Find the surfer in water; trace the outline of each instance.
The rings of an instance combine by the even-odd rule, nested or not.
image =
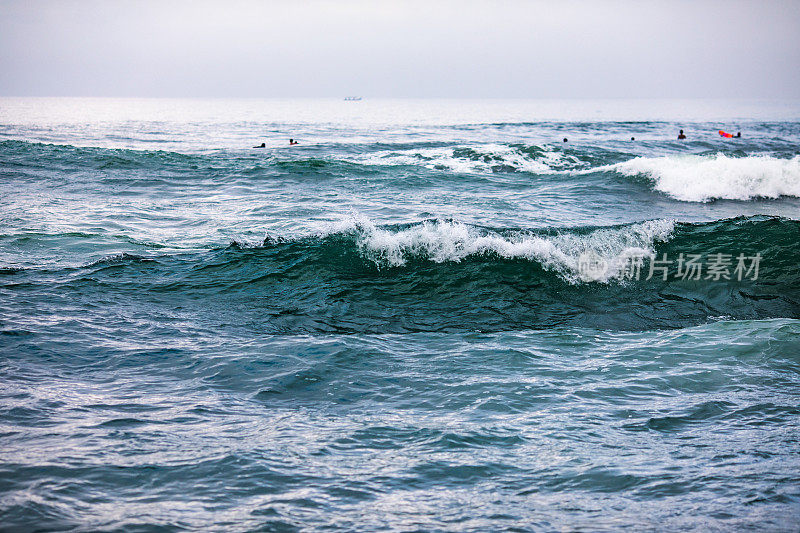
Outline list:
[[[266,147],[265,143],[263,143],[259,146],[255,146],[252,148],[264,148]]]
[[[289,141],[289,145],[296,145],[300,143],[296,141],[295,140],[290,138]]]
[[[678,140],[682,140],[686,139],[686,135],[685,137],[684,132],[682,129],[679,131]]]
[[[735,135],[726,132],[722,130],[717,130],[719,131],[719,135],[726,138],[741,138],[741,132],[737,132],[737,134]]]

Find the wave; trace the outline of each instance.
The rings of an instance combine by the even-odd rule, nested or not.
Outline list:
[[[652,180],[657,190],[679,200],[691,202],[705,202],[716,199],[749,200],[756,198],[778,198],[782,196],[800,197],[800,156],[787,159],[764,155],[754,155],[743,157],[731,157],[718,153],[710,156],[690,155],[683,156],[641,157],[596,170],[611,170],[626,176],[642,175]]]
[[[427,141],[416,146],[405,144],[394,146],[388,149],[381,143],[363,146],[355,153],[347,154],[353,147],[338,157],[316,155],[309,157],[261,151],[257,152],[221,150],[202,154],[187,154],[157,150],[141,150],[86,147],[8,140],[0,142],[1,162],[7,165],[23,165],[35,167],[59,165],[107,171],[112,170],[160,169],[193,172],[200,170],[249,175],[256,175],[273,168],[280,171],[305,173],[341,167],[345,170],[352,170],[355,164],[362,167],[411,166],[462,173],[523,172],[542,174],[588,168],[598,160],[597,156],[574,150],[546,145],[490,144],[443,146],[432,146]],[[605,164],[613,161],[601,157],[599,161]]]
[[[203,166],[211,166],[208,156],[161,150],[141,150],[118,148],[85,147],[66,144],[54,144],[12,140],[0,141],[0,164],[9,167],[24,167],[54,169],[88,168],[101,171],[156,169],[163,169],[173,171],[194,171]]]
[[[281,251],[289,255],[306,254],[302,262],[318,257],[356,256],[366,269],[378,271],[411,268],[427,263],[440,264],[450,263],[524,261],[533,263],[570,284],[593,282],[608,283],[621,279],[621,269],[631,258],[646,257],[665,251],[729,250],[738,246],[742,251],[753,251],[761,248],[776,249],[800,260],[800,221],[772,216],[752,216],[701,223],[680,222],[668,219],[658,219],[614,226],[534,229],[485,227],[447,219],[431,219],[413,223],[381,225],[364,216],[351,216],[326,224],[314,233],[297,236],[268,235],[260,241],[234,240],[225,248],[201,247],[177,248],[158,243],[142,242],[125,235],[102,234],[78,232],[60,233],[25,232],[0,235],[0,240],[15,246],[56,246],[63,250],[74,246],[83,249],[134,246],[136,251],[120,251],[94,260],[85,267],[173,257],[175,253],[184,259],[198,253],[228,254],[230,250]],[[588,254],[607,264],[608,270],[600,277],[585,278],[581,274],[581,258]]]
[[[181,177],[193,180],[204,179],[217,184],[233,179],[251,179],[266,176],[298,176],[304,179],[323,177],[337,178],[380,171],[381,167],[409,166],[458,174],[523,173],[563,180],[591,175],[593,179],[610,180],[610,172],[629,177],[642,177],[652,184],[653,189],[681,201],[706,202],[719,199],[744,201],[762,198],[800,197],[800,154],[782,158],[774,155],[728,155],[721,153],[702,155],[673,155],[657,157],[632,157],[629,153],[592,147],[487,143],[450,146],[431,146],[427,143],[414,147],[406,144],[388,149],[382,144],[366,145],[357,150],[335,156],[317,153],[305,155],[223,150],[201,154],[183,154],[175,152],[76,147],[68,145],[52,145],[9,140],[0,142],[0,164],[8,169],[28,166],[35,169],[68,170],[87,167],[100,171],[98,179],[166,184]],[[146,179],[132,173],[127,170],[147,171]],[[41,180],[41,173],[33,172],[31,178]]]
[[[236,244],[213,250],[148,255],[146,259],[130,256],[115,256],[80,267],[39,273],[34,270],[10,273],[0,271],[0,282],[21,306],[32,299],[103,300],[105,306],[146,309],[170,315],[194,309],[207,328],[222,322],[273,334],[438,331],[489,331],[544,328],[561,325],[627,330],[684,327],[724,318],[736,319],[800,318],[800,222],[780,218],[752,217],[704,223],[688,223],[659,220],[616,227],[532,230],[471,226],[450,220],[434,220],[382,227],[363,220],[345,222],[324,234],[295,238],[268,237],[256,246]],[[673,268],[667,281],[659,275],[631,278],[618,268],[629,257],[653,254],[675,260],[681,255],[700,255],[705,259],[722,252],[732,261],[729,279],[680,279]],[[759,275],[738,279],[732,272],[738,254],[761,258]],[[609,266],[606,270],[582,272],[581,257],[587,254]]]
[[[489,143],[476,145],[461,145],[452,147],[426,147],[401,150],[379,150],[355,157],[349,160],[360,164],[382,166],[419,166],[433,170],[443,170],[461,173],[512,172],[523,172],[535,174],[547,174],[587,168],[591,166],[592,158],[582,158],[576,150],[565,150],[548,145],[531,145]]]

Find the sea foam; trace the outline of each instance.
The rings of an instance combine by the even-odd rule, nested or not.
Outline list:
[[[682,201],[705,202],[715,199],[748,200],[755,198],[777,198],[781,196],[800,196],[800,155],[787,160],[766,155],[759,155],[737,158],[718,153],[710,156],[693,155],[656,157],[652,158],[641,157],[606,167],[625,176],[643,175],[654,181],[656,189]]]

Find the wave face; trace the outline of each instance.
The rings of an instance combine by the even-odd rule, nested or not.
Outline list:
[[[716,103],[386,101],[0,100],[0,530],[21,531],[292,531],[797,530],[800,459],[800,194],[800,108]],[[743,132],[739,139],[720,139],[719,129]]]
[[[500,331],[569,325],[628,330],[686,327],[722,317],[756,319],[783,317],[800,318],[800,279],[796,267],[800,259],[800,222],[773,218],[749,218],[698,224],[652,221],[619,227],[532,231],[487,229],[438,219],[410,225],[379,227],[363,220],[329,235],[290,239],[268,237],[261,245],[236,244],[217,250],[166,255],[113,255],[85,266],[47,272],[56,279],[52,287],[31,286],[31,298],[48,299],[52,289],[79,298],[95,286],[113,306],[137,303],[144,309],[215,303],[208,312],[229,315],[238,323],[258,324],[259,331],[287,334],[316,333],[370,333]],[[700,280],[678,278],[677,257],[699,255],[707,263],[719,252],[728,256],[727,279],[708,279],[702,269]],[[760,256],[759,272],[736,276],[736,256]],[[665,282],[661,270],[648,279],[650,259],[665,256],[673,260]],[[30,283],[42,274],[35,270],[14,270],[6,274],[15,285]],[[587,255],[604,264],[602,271],[583,271],[581,262]],[[637,280],[629,271],[636,258],[646,258]],[[749,271],[752,259],[743,264]]]

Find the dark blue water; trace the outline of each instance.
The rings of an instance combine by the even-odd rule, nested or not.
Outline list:
[[[0,529],[6,531],[65,530],[172,531],[182,530],[349,531],[753,530],[796,531],[800,525],[800,116],[794,107],[729,107],[689,120],[672,109],[640,103],[587,104],[408,102],[211,102],[175,101],[5,100],[0,108]],[[743,131],[742,139],[720,138],[718,129]],[[690,138],[677,142],[678,127]]]

